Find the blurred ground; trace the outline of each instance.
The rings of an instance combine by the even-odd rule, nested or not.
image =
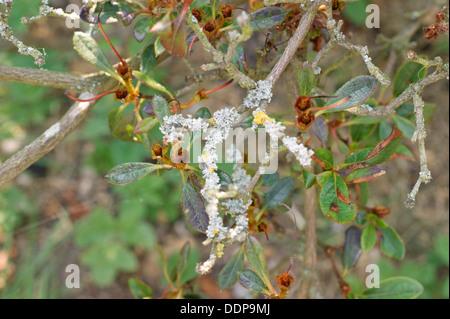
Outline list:
[[[18,177],[15,184],[0,190],[0,212],[5,212],[0,223],[0,296],[8,298],[43,298],[54,297],[77,298],[132,298],[127,282],[129,277],[137,277],[152,287],[156,297],[163,293],[161,262],[154,244],[160,243],[171,260],[188,239],[193,249],[191,267],[210,254],[201,244],[204,236],[195,233],[180,216],[180,186],[175,178],[166,175],[163,179],[154,178],[124,190],[106,183],[103,176],[108,169],[122,162],[148,160],[147,156],[140,146],[112,140],[106,118],[109,110],[118,104],[107,97],[97,105],[85,124],[46,157]],[[405,261],[399,262],[386,261],[376,249],[363,256],[351,280],[364,278],[364,265],[371,263],[383,264],[382,274],[411,274],[413,269],[438,273],[421,279],[427,282],[425,297],[443,298],[442,282],[448,275],[448,268],[433,266],[437,238],[449,235],[449,110],[448,81],[442,81],[425,88],[424,101],[437,104],[436,113],[428,127],[427,149],[428,163],[434,180],[429,184],[422,186],[414,210],[405,209],[403,202],[418,176],[419,163],[402,160],[391,161],[387,166],[391,172],[371,183],[371,204],[387,205],[392,210],[387,222],[395,228],[404,240],[407,250]],[[61,91],[2,82],[0,86],[0,160],[4,160],[41,133],[66,111],[71,103]],[[34,24],[29,30],[17,23],[17,30],[37,47],[47,47],[47,69],[87,73],[96,70],[72,53],[71,34],[57,18],[49,18]],[[352,42],[376,47],[376,35],[381,32],[390,38],[410,23],[403,13],[422,9],[427,1],[403,1],[375,1],[381,8],[381,30],[371,30],[349,23],[346,32]],[[109,240],[117,248],[112,254],[121,252],[119,258],[136,264],[132,271],[119,271],[129,266],[117,262],[114,281],[92,273],[92,269],[108,268],[108,260],[95,260],[87,266],[82,261],[91,260],[84,253],[95,246],[99,255],[105,248],[85,238],[86,234],[79,230],[79,224],[94,212],[98,219],[88,219],[98,233],[115,233]],[[292,222],[288,215],[278,215],[271,220],[273,229],[269,243],[262,238],[270,269],[285,269],[291,252],[292,240]],[[317,276],[321,284],[316,287],[318,297],[343,298],[324,253],[318,252]],[[416,52],[430,56],[440,55],[448,62],[448,38],[434,42],[424,40],[420,27],[413,37]],[[218,92],[202,105],[214,110],[224,105],[239,105],[245,93],[234,84]],[[183,62],[170,60],[164,63],[155,75],[177,88],[184,86],[184,79],[178,74],[189,74]],[[326,91],[333,91],[337,84],[365,71],[360,61],[346,63],[341,71],[334,72],[322,83]],[[214,281],[220,267],[219,263],[216,271],[200,280],[199,291],[211,298],[246,296],[239,287],[218,294]],[[120,28],[107,26],[107,31],[120,52],[128,51],[127,56],[141,49],[132,41],[131,28],[119,33]],[[0,45],[2,64],[32,67],[31,59],[15,54],[14,49],[2,41]],[[67,290],[64,285],[66,276],[65,267],[69,264],[81,265],[82,289]],[[283,88],[285,81],[281,80],[277,86],[271,108],[284,113],[292,107]],[[337,225],[326,227],[328,222],[319,216],[318,224],[329,233],[322,237],[341,242],[345,227]],[[127,224],[134,225],[146,224],[140,237],[127,237]],[[15,8],[15,17],[31,15],[36,9],[22,5]],[[301,213],[303,205],[303,195],[293,197],[293,206]],[[372,48],[374,63],[383,67],[387,57],[378,55]],[[206,60],[197,49],[192,56],[194,65]],[[100,207],[115,217],[105,219]],[[297,277],[301,275],[298,262],[293,270]],[[112,283],[106,286],[94,284],[94,280]],[[65,1],[55,1],[55,6],[65,7]],[[417,155],[416,144],[406,144]],[[105,47],[111,62],[116,57]],[[213,89],[219,82],[204,85]],[[394,70],[403,62],[399,56]],[[231,255],[235,247],[230,247],[225,253]],[[432,14],[423,24],[432,23]],[[185,281],[193,277],[192,268]],[[7,258],[6,247],[12,253]],[[249,64],[253,62],[250,49]],[[104,224],[113,225],[105,230]],[[191,99],[189,94],[183,100]]]

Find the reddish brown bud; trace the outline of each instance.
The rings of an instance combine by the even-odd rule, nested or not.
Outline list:
[[[384,206],[376,206],[370,210],[370,213],[377,215],[379,218],[383,218],[389,215],[390,213],[390,209],[388,207]]]

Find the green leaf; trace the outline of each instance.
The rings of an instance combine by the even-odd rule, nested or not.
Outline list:
[[[353,153],[346,157],[345,161],[343,162],[346,164],[353,164],[360,163],[364,162],[367,156],[371,151],[373,149],[368,148],[364,148]]]
[[[199,118],[206,119],[210,119],[212,117],[211,113],[208,108],[204,107],[201,107],[201,108],[197,110],[194,116],[194,118],[198,119]]]
[[[153,292],[151,288],[138,279],[134,278],[130,278],[128,281],[128,285],[130,290],[134,297],[138,299],[151,298],[153,297]]]
[[[351,222],[356,216],[357,211],[356,206],[348,200],[348,190],[346,185],[344,181],[339,177],[334,174],[329,178],[327,179],[322,188],[320,194],[320,206],[323,213],[326,217],[331,217],[334,221],[339,223],[344,224]]]
[[[238,280],[238,273],[242,270],[244,262],[244,245],[239,250],[227,263],[220,272],[218,276],[218,286],[220,290],[224,290],[228,289],[235,284]]]
[[[391,116],[396,126],[402,131],[403,135],[404,135],[410,139],[412,138],[414,133],[416,129],[415,125],[412,121],[401,116],[395,114]]]
[[[399,259],[403,259],[405,255],[405,247],[403,241],[397,233],[392,227],[388,226],[386,227],[380,227],[380,231],[382,232],[382,236],[380,242],[380,247],[382,252],[386,255],[392,258]]]
[[[222,170],[219,169],[215,171],[219,177],[219,184],[223,187],[228,187],[228,185],[232,183],[232,179],[231,178],[227,173]]]
[[[142,54],[141,59],[140,69],[143,74],[147,74],[153,69],[156,64],[157,60],[157,56],[155,52],[155,47],[153,44],[149,44],[144,50]]]
[[[315,153],[316,158],[313,159],[323,168],[326,169],[330,169],[333,167],[334,163],[334,159],[333,155],[330,150],[329,150],[322,148],[317,148],[314,153]]]
[[[305,186],[305,189],[307,189],[311,187],[315,184],[316,180],[316,179],[315,175],[308,171],[304,170],[303,171],[302,175]]]
[[[137,162],[127,163],[121,164],[108,171],[106,177],[108,181],[112,184],[117,185],[125,185],[136,181],[142,178],[156,170],[163,168],[163,165],[156,165],[151,163]]]
[[[274,207],[278,205],[287,198],[290,194],[293,188],[294,184],[294,180],[290,177],[284,177],[278,181],[270,188],[266,194],[265,198],[264,207],[265,209],[269,209]]]
[[[423,288],[421,284],[415,280],[411,278],[403,277],[393,277],[380,281],[380,288],[372,288],[367,290],[363,292],[363,297],[370,299],[415,299],[423,292]]]
[[[172,99],[174,98],[171,92],[168,91],[166,87],[156,81],[145,74],[134,70],[133,73],[136,78],[143,83],[149,87],[166,94]]]
[[[425,77],[427,73],[427,68],[417,62],[407,61],[398,69],[394,78],[393,85],[393,92],[394,96],[398,96],[412,83],[417,82]]]
[[[137,124],[136,118],[134,112],[129,112],[123,115],[123,106],[112,109],[108,114],[108,122],[111,134],[113,137],[123,141],[130,142],[134,142],[135,140],[136,134],[133,133],[135,128]]]
[[[365,26],[366,16],[367,18],[366,7],[370,4],[370,0],[360,0],[358,1],[347,1],[346,0],[344,10],[343,8],[342,13],[350,22],[359,26]]]
[[[279,180],[279,176],[278,172],[274,172],[276,173],[268,174],[263,174],[262,177],[262,186],[270,186],[272,185]]]
[[[332,171],[325,171],[325,172],[318,174],[316,178],[319,185],[322,186],[323,186],[326,181],[331,177],[332,177],[333,173]]]
[[[76,31],[73,37],[74,48],[83,59],[109,74],[114,77],[118,80],[122,82],[123,80],[116,72],[101,49],[93,38],[84,32]]]
[[[183,209],[188,221],[194,228],[205,234],[208,227],[209,222],[209,218],[206,212],[204,200],[201,196],[190,183],[184,183],[182,190],[182,201]]]
[[[252,236],[248,235],[246,239],[244,247],[245,247],[245,255],[247,260],[250,265],[258,275],[265,283],[270,282],[268,269],[266,264],[265,257],[262,247],[258,240]]]
[[[146,17],[136,22],[133,29],[134,36],[136,40],[140,43],[142,42],[148,33],[155,23],[155,22],[152,18]]]
[[[155,127],[158,123],[158,119],[149,117],[140,121],[136,126],[133,132],[135,134],[141,134],[146,133]]]
[[[154,50],[157,57],[164,53],[165,49],[163,45],[161,43],[160,37],[158,36],[155,41],[154,44]]]
[[[297,82],[299,89],[299,95],[302,96],[310,96],[313,85],[314,78],[314,74],[312,69],[310,65],[308,64],[302,64],[304,65],[300,65],[297,71]]]
[[[367,205],[369,198],[370,192],[369,188],[369,184],[366,182],[362,182],[364,183],[359,183],[360,193],[360,204],[363,205]]]
[[[341,259],[343,267],[343,272],[342,276],[345,276],[349,269],[353,268],[357,263],[360,257],[361,253],[361,230],[355,226],[351,226],[346,230],[345,235],[345,241],[344,248],[342,252]]]
[[[401,144],[400,144],[397,149],[395,154],[397,154],[407,158],[408,159],[414,161],[414,156],[410,150],[405,146]]]
[[[349,81],[336,91],[334,95],[336,97],[328,100],[327,104],[324,106],[329,106],[341,100],[346,97],[349,97],[349,99],[341,104],[331,109],[318,111],[322,113],[335,112],[345,110],[349,108],[363,104],[372,94],[374,92],[377,82],[376,78],[371,76],[358,76]]]
[[[246,269],[240,272],[239,273],[239,281],[240,283],[243,287],[253,291],[267,295],[271,294],[270,293],[267,287],[264,283],[262,279],[254,272],[252,270]]]
[[[369,224],[363,231],[361,238],[361,247],[363,251],[368,251],[373,248],[376,243],[377,238],[376,229],[372,224]]]
[[[170,116],[171,112],[168,105],[166,100],[160,96],[156,95],[153,100],[153,108],[156,115],[161,125],[162,124],[163,124],[165,115],[166,116]]]
[[[254,117],[252,115],[250,116],[249,116],[240,123],[239,125],[243,127],[244,128],[251,128],[253,124]]]
[[[180,278],[183,273],[186,269],[188,262],[190,251],[190,244],[187,240],[180,250],[180,251],[176,265],[174,269],[175,279],[176,277]]]
[[[353,142],[359,142],[364,140],[369,137],[373,134],[375,128],[375,124],[369,125],[371,124],[367,125],[351,125],[350,130],[351,137]]]
[[[285,17],[286,17],[287,13],[283,8],[274,6],[269,6],[253,12],[250,15],[250,26],[253,31],[260,30],[266,30],[276,26],[276,25],[281,24]]]

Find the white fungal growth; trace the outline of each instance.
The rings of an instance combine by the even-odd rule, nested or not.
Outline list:
[[[261,103],[264,99],[268,103],[270,103],[272,96],[273,95],[271,91],[272,89],[272,82],[268,81],[263,81],[261,80],[257,82],[257,85],[255,89],[250,90],[246,98],[244,99],[243,103],[245,107],[250,108],[259,107]]]
[[[301,143],[297,143],[297,138],[293,137],[286,136],[282,139],[283,143],[296,158],[300,163],[303,166],[307,166],[311,165],[311,156],[314,155],[314,151],[311,150],[307,148],[302,144]]]

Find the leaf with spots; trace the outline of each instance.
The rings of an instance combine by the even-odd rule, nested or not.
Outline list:
[[[326,217],[331,217],[336,222],[343,224],[351,222],[356,216],[357,211],[356,206],[348,198],[348,189],[343,179],[335,174],[332,174],[324,183],[320,193],[320,206],[323,213]]]

